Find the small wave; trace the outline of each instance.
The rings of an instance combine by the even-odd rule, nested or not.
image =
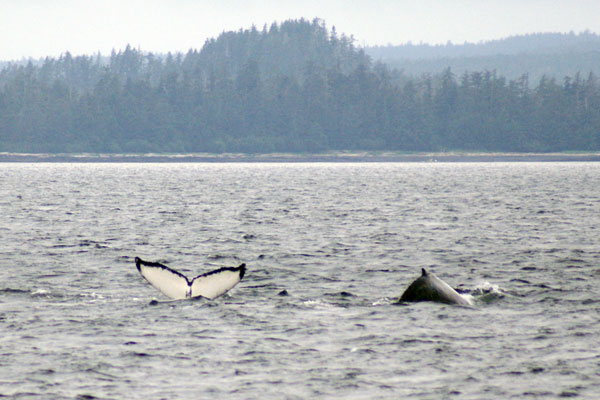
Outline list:
[[[104,244],[91,240],[81,240],[78,245],[80,247],[94,247],[100,249],[108,248],[109,247]]]
[[[323,300],[317,299],[316,300],[310,299],[312,300],[305,300],[302,302],[302,306],[313,309],[324,309],[332,308],[336,307],[336,305],[325,302],[321,301]]]
[[[365,272],[368,273],[393,273],[397,272],[396,270],[388,269],[366,269]]]
[[[503,292],[499,285],[490,283],[491,282],[485,281],[476,286],[471,292],[472,295],[493,293],[502,294]]]
[[[350,353],[369,354],[375,354],[378,353],[374,350],[370,348],[365,348],[353,347],[349,349]]]
[[[339,307],[343,307],[346,308],[354,305],[358,305],[360,300],[357,296],[352,293],[345,291],[330,293],[325,293],[324,297],[329,304]]]
[[[339,292],[333,293],[326,293],[325,296],[332,297],[338,297],[342,298],[355,297],[355,295],[349,292],[343,291]]]
[[[207,258],[211,260],[216,260],[229,259],[233,259],[237,260],[237,257],[229,255],[215,254],[211,255],[210,254]]]
[[[464,296],[468,296],[471,301],[475,300],[487,303],[495,301],[504,297],[506,292],[498,285],[485,281],[479,284],[468,293],[462,294]]]
[[[284,253],[286,254],[282,254],[281,257],[282,259],[295,258],[308,258],[317,257],[317,255],[316,254],[302,253]]]
[[[51,248],[56,249],[67,248],[71,248],[75,247],[75,245],[69,244],[57,244],[52,246],[51,247]]]
[[[32,298],[36,298],[52,300],[59,301],[61,302],[70,299],[68,298],[72,297],[66,294],[46,289],[36,289],[29,292],[29,293]]]
[[[385,297],[380,299],[379,299],[374,302],[371,303],[372,306],[381,306],[393,304],[398,304],[397,299],[391,299],[387,297]]]
[[[93,292],[91,293],[80,293],[78,296],[81,298],[101,299],[102,299],[106,298],[103,295]]]
[[[10,288],[1,288],[0,290],[0,294],[6,293],[7,294],[25,294],[29,293],[29,290],[18,289]]]

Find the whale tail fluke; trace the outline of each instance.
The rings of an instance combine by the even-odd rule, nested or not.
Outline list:
[[[245,275],[246,265],[242,264],[237,267],[228,267],[222,268],[197,276],[191,280],[181,273],[160,263],[144,261],[138,257],[135,257],[136,266],[142,277],[158,290],[170,298],[176,300],[201,296],[210,299],[216,298],[224,294],[240,282]]]
[[[201,296],[211,299],[218,297],[224,294],[240,282],[245,274],[247,264],[243,263],[235,268],[223,268],[200,275],[194,278],[190,283],[191,293],[191,297]]]

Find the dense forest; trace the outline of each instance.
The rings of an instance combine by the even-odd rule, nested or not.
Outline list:
[[[291,20],[280,24],[224,33],[215,39],[208,40],[201,49],[182,54],[157,55],[129,47],[106,57],[101,55],[72,57],[68,52],[59,58],[47,58],[42,63],[9,64],[0,71],[0,152],[92,152],[96,153],[193,152],[235,152],[258,153],[283,152],[317,152],[341,150],[409,151],[504,151],[511,152],[600,151],[600,84],[594,74],[586,71],[562,78],[544,77],[533,84],[526,73],[511,81],[491,69],[455,75],[450,67],[435,75],[407,76],[380,63],[373,63],[363,50],[354,46],[353,39],[326,27],[322,21]]]

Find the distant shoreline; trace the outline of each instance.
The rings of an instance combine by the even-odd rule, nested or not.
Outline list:
[[[0,163],[36,163],[40,162],[55,163],[230,163],[235,162],[268,163],[335,162],[397,162],[416,163],[439,162],[444,163],[463,162],[600,162],[600,153],[456,153],[452,152],[444,153],[364,153],[286,154],[151,154],[38,154],[0,153]]]

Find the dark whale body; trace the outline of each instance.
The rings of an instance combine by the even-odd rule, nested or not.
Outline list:
[[[462,296],[458,293],[444,281],[438,278],[435,274],[428,272],[423,267],[422,275],[409,286],[402,295],[399,300],[401,302],[412,302],[429,301],[469,306],[473,304],[467,298]]]

